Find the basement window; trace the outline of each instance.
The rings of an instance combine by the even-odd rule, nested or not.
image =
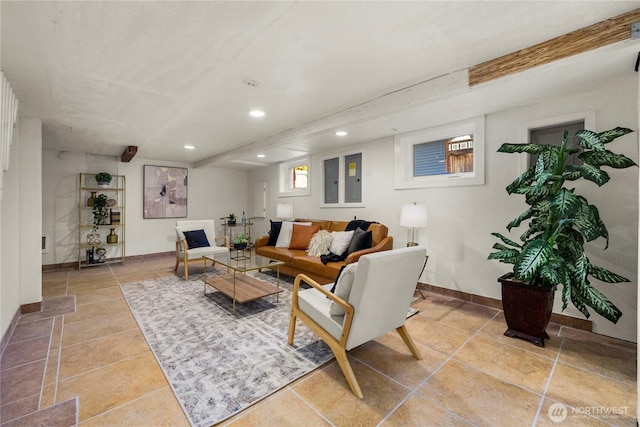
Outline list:
[[[281,163],[279,167],[279,196],[301,196],[310,195],[310,173],[309,158],[303,158]]]
[[[394,162],[395,162],[394,183],[396,189],[439,187],[470,185],[484,185],[484,116],[466,121],[417,131],[396,136]]]

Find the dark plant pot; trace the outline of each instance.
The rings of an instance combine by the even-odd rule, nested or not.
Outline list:
[[[234,243],[233,245],[235,250],[242,250],[246,248],[247,247],[247,243]]]
[[[236,225],[236,220],[230,221],[232,220],[228,220],[227,223],[227,225],[232,226]]]
[[[549,337],[545,330],[550,320],[554,302],[555,286],[550,289],[542,287],[532,286],[520,281],[513,279],[513,273],[508,273],[498,279],[502,286],[502,301],[504,314],[508,329],[504,332],[504,336],[521,338],[529,341],[539,347],[544,347],[544,339]]]

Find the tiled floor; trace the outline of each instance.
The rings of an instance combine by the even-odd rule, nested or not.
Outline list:
[[[350,352],[350,359],[366,398],[355,398],[334,361],[324,366],[221,424],[225,425],[304,426],[326,425],[345,426],[467,425],[490,426],[568,425],[573,426],[636,425],[636,345],[556,325],[548,326],[549,339],[544,349],[523,341],[503,336],[505,325],[500,311],[458,300],[431,294],[413,304],[421,311],[406,322],[410,333],[420,349],[425,360],[414,360],[395,331]],[[189,424],[124,300],[118,284],[173,274],[173,259],[165,258],[71,271],[48,272],[43,274],[44,311],[21,316],[2,356],[0,367],[0,424],[4,425],[157,426],[180,426]]]

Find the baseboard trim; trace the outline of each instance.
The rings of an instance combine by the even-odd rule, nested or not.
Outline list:
[[[168,251],[170,252],[165,252],[149,254],[130,256],[125,257],[125,262],[133,261],[137,261],[150,260],[170,256],[175,256],[175,251]],[[75,262],[67,262],[65,263],[42,265],[42,272],[63,270],[77,269],[79,263]]]
[[[501,300],[484,296],[482,296],[451,289],[445,288],[418,282],[418,288],[424,291],[455,298],[500,310],[503,309]],[[592,321],[555,313],[552,314],[550,322],[585,331],[592,332]]]
[[[20,309],[17,309],[5,333],[0,341],[0,358],[1,358],[13,332],[18,322],[20,315]]]
[[[32,303],[26,304],[24,304],[20,306],[20,313],[23,314],[38,312],[42,311],[43,302],[41,301],[39,302]]]

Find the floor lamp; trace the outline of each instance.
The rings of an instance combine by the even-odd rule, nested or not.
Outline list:
[[[427,209],[425,205],[418,204],[415,202],[412,204],[406,204],[402,206],[400,221],[400,226],[407,227],[412,229],[412,234],[411,241],[407,243],[407,246],[416,246],[419,244],[415,242],[415,228],[427,228]]]

